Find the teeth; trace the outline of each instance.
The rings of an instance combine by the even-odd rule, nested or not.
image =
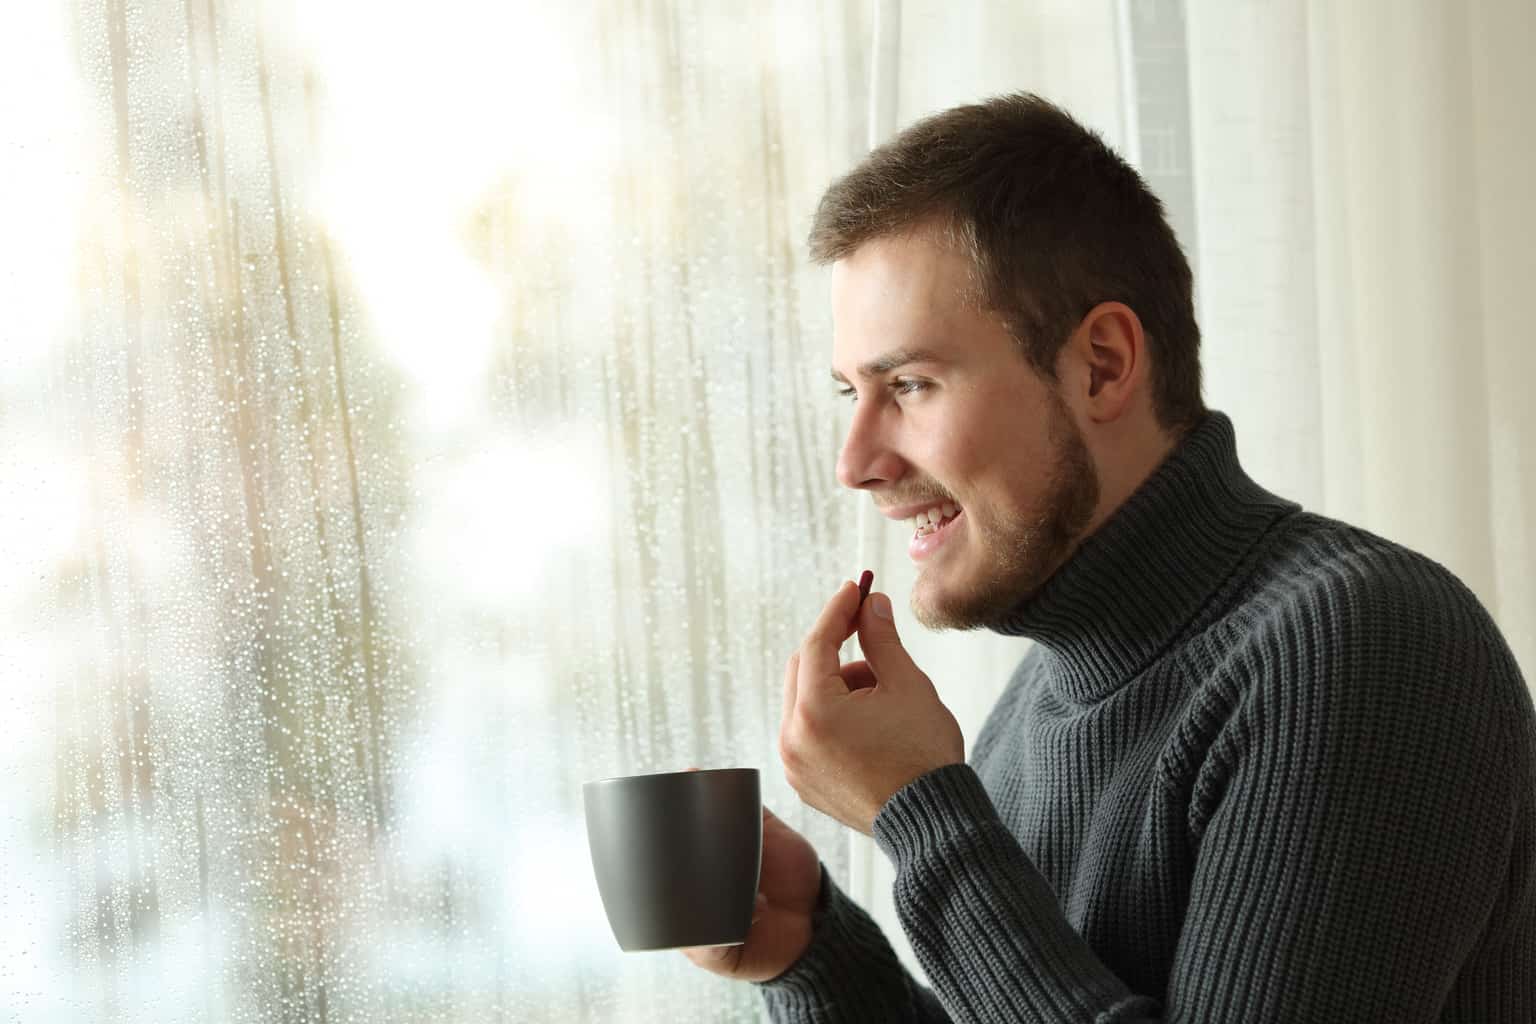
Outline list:
[[[943,521],[955,517],[961,509],[952,502],[946,502],[939,505],[918,513],[906,521],[909,526],[920,534],[933,532]]]

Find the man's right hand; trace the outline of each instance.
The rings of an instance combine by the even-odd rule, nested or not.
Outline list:
[[[770,980],[788,969],[809,946],[812,930],[812,916],[819,894],[821,871],[818,855],[809,842],[764,807],[762,859],[756,910],[744,945],[684,948],[683,953],[697,966],[735,980],[759,982]]]

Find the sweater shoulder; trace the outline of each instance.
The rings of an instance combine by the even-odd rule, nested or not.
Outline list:
[[[1472,702],[1506,721],[1511,736],[1536,730],[1531,697],[1507,644],[1486,608],[1450,569],[1423,554],[1357,526],[1309,512],[1297,512],[1281,522],[1255,553],[1248,572],[1233,584],[1222,611],[1187,649],[1205,666],[1208,682],[1224,676],[1225,684],[1248,692],[1228,695],[1238,703],[1267,691],[1276,699],[1364,698],[1369,693],[1397,704],[1426,702],[1426,707]]]
[[[1196,678],[1169,775],[1171,783],[1189,785],[1191,836],[1199,836],[1244,762],[1282,773],[1304,772],[1281,784],[1335,789],[1366,783],[1417,789],[1441,784],[1471,787],[1494,798],[1512,815],[1536,798],[1536,707],[1508,647],[1482,604],[1450,570],[1418,552],[1354,526],[1299,512],[1277,529],[1242,578],[1224,612],[1179,651],[1185,670]],[[1315,742],[1306,757],[1295,754],[1299,742]]]
[[[1282,522],[1257,554],[1252,567],[1229,608],[1251,624],[1284,634],[1323,626],[1348,630],[1348,634],[1312,634],[1313,641],[1373,639],[1377,634],[1406,640],[1423,628],[1442,639],[1505,646],[1495,623],[1475,594],[1447,567],[1423,554],[1357,526],[1309,512],[1298,512]]]
[[[1353,597],[1374,597],[1418,587],[1441,593],[1446,601],[1476,603],[1476,599],[1449,569],[1419,552],[1360,527],[1311,512],[1300,511],[1282,519],[1256,551],[1243,595],[1266,605],[1265,599],[1335,591]]]

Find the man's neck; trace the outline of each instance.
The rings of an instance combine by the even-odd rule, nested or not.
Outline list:
[[[1275,519],[1298,510],[1298,505],[1269,493],[1244,473],[1237,459],[1233,425],[1225,415],[1213,411],[1148,472],[1139,473],[1140,483],[1128,497],[1121,496],[1100,529],[1086,536],[1072,557],[1035,593],[990,627],[997,633],[1030,637],[1047,648],[1054,663],[1053,678],[1063,695],[1084,703],[1102,699],[1156,657],[1207,602]]]
[[[1174,432],[1164,431],[1148,413],[1143,423],[1124,422],[1085,431],[1084,437],[1098,476],[1100,493],[1099,501],[1087,527],[1074,545],[1074,549],[1106,523],[1156,470],[1177,447],[1187,431]]]

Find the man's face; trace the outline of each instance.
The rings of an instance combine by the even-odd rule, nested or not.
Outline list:
[[[843,486],[868,490],[883,514],[901,520],[946,503],[961,510],[933,533],[915,527],[908,553],[920,567],[910,603],[919,622],[932,629],[986,627],[1038,589],[1073,551],[1096,507],[1100,486],[1090,455],[1068,409],[1053,387],[1030,368],[1000,320],[965,303],[968,260],[924,233],[871,240],[834,266],[832,277],[834,332],[833,374],[855,398],[853,417],[836,466]]]

